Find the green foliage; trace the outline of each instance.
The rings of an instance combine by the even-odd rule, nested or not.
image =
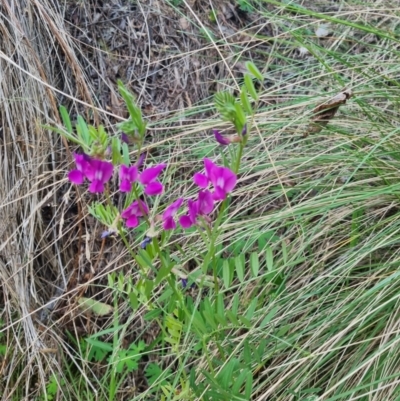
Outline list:
[[[168,381],[164,378],[170,376],[172,373],[171,369],[162,369],[158,364],[154,363],[151,363],[147,365],[145,372],[146,377],[150,385],[152,385],[156,383],[161,386],[168,384]]]
[[[57,375],[53,374],[49,377],[49,381],[46,385],[46,394],[39,397],[39,401],[52,401],[56,399],[57,393],[61,387],[65,385],[65,379],[61,378],[61,380]]]
[[[237,4],[239,5],[239,9],[244,12],[251,12],[255,11],[255,9],[254,7],[249,1],[245,0],[236,0]]]
[[[137,134],[142,141],[146,132],[146,122],[143,120],[141,111],[135,104],[135,100],[133,94],[129,92],[122,82],[123,81],[118,80],[118,88],[120,93],[124,100],[130,115],[130,117],[128,120],[118,124],[118,128],[125,133],[130,136],[134,138]]]
[[[146,346],[143,341],[139,341],[139,343],[137,344],[132,343],[127,350],[121,349],[111,355],[108,360],[110,364],[116,364],[116,373],[123,373],[124,371],[128,372],[132,372],[138,369],[138,363],[142,356],[142,351],[146,350]]]
[[[93,216],[100,222],[107,227],[114,227],[115,224],[119,215],[119,211],[115,206],[98,202],[94,202],[88,206],[89,213]]]

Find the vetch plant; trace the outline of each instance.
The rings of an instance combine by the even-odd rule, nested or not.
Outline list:
[[[126,239],[125,230],[137,228],[143,220],[149,227],[140,247],[147,248],[161,231],[172,231],[178,229],[178,225],[185,230],[196,226],[201,237],[208,236],[208,253],[202,257],[202,272],[206,273],[214,252],[216,241],[221,232],[221,224],[228,208],[229,196],[236,186],[242,151],[248,139],[249,123],[246,116],[253,116],[253,111],[248,94],[257,102],[258,96],[251,79],[250,75],[246,74],[239,101],[227,92],[217,93],[215,97],[216,106],[223,119],[232,123],[237,131],[235,135],[224,135],[217,129],[212,130],[215,139],[223,148],[238,144],[236,152],[233,148],[229,151],[230,161],[224,155],[225,165],[218,165],[209,158],[204,158],[204,172],[196,172],[193,177],[193,181],[199,189],[194,198],[185,199],[184,193],[166,207],[160,216],[156,210],[152,210],[154,202],[150,198],[164,194],[164,187],[159,178],[161,173],[167,170],[167,163],[161,163],[142,169],[146,155],[142,152],[146,127],[140,110],[134,103],[134,98],[121,82],[118,82],[119,91],[126,103],[130,116],[128,120],[117,125],[122,132],[116,138],[110,138],[101,126],[97,129],[87,125],[82,118],[78,116],[77,135],[74,136],[71,123],[65,109],[61,108],[61,112],[67,131],[66,137],[72,139],[82,147],[83,152],[74,154],[75,168],[68,173],[68,178],[72,184],[81,185],[89,181],[88,192],[95,194],[105,193],[107,208],[100,202],[92,204],[89,209],[107,228],[102,235],[102,239],[112,235],[119,234],[131,252],[130,246]],[[115,170],[119,172],[119,191],[125,195],[125,206],[120,212],[112,205],[112,196],[105,190],[112,177]],[[139,157],[135,164],[130,162],[130,146],[136,146]],[[259,79],[263,77],[254,66],[249,64],[249,71]],[[215,288],[218,290],[216,267],[214,267]],[[185,208],[183,214],[179,212]]]
[[[118,309],[121,298],[135,311],[142,306],[155,317],[163,315],[156,321],[167,328],[167,341],[175,354],[180,352],[182,325],[178,317],[189,313],[182,292],[189,291],[191,287],[201,290],[204,285],[213,286],[215,296],[219,296],[220,281],[229,286],[230,279],[220,268],[221,251],[218,244],[218,239],[225,229],[223,224],[228,214],[232,194],[237,185],[241,159],[251,128],[249,117],[254,116],[248,93],[256,103],[259,99],[250,77],[246,75],[239,99],[226,92],[216,93],[215,104],[223,120],[232,123],[236,131],[234,135],[224,135],[217,129],[212,130],[218,149],[222,154],[222,163],[211,157],[204,158],[192,178],[196,190],[194,195],[190,197],[181,192],[166,205],[161,196],[169,189],[164,187],[161,177],[169,172],[167,163],[148,164],[143,150],[146,128],[140,109],[135,105],[133,97],[120,81],[118,85],[119,90],[126,103],[130,117],[118,125],[118,136],[109,137],[102,126],[97,127],[87,126],[82,117],[78,117],[75,134],[65,108],[60,109],[66,130],[58,131],[82,148],[73,155],[74,167],[67,175],[71,183],[80,186],[88,184],[88,191],[96,196],[97,200],[88,205],[89,211],[106,227],[100,237],[105,241],[108,237],[120,236],[138,269],[139,276],[126,287],[123,274],[118,282],[118,291],[112,286],[115,296],[113,309],[116,323],[118,319]],[[169,248],[169,239],[177,230],[195,230],[205,243],[205,251],[199,251],[193,256],[198,265],[191,272],[183,273],[177,269],[179,260]],[[113,344],[107,344],[107,352],[113,356],[109,358],[110,380],[110,399],[114,399],[123,372],[137,369],[136,355],[141,354],[133,348],[118,350],[120,338],[115,334]],[[171,300],[171,305],[163,311],[157,304],[157,299],[154,295],[161,283],[165,284],[165,300]],[[138,249],[133,249],[126,234],[130,229],[140,234]],[[114,206],[114,192],[119,192],[119,199],[125,199],[121,208]],[[131,160],[132,150],[136,150],[137,160]],[[241,391],[242,383],[234,390],[238,395]],[[118,183],[113,182],[114,173],[117,177]],[[87,299],[81,298],[87,305]]]

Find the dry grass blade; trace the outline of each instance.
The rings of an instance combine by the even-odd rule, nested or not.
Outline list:
[[[71,39],[62,28],[62,15],[53,4],[46,1],[26,0],[7,0],[0,3],[0,52],[16,64],[10,64],[5,58],[0,58],[0,161],[0,216],[2,223],[0,230],[0,292],[3,312],[0,318],[2,325],[0,329],[7,334],[8,346],[1,368],[1,376],[9,378],[0,384],[0,394],[6,399],[33,399],[38,390],[44,388],[50,374],[58,370],[57,355],[49,351],[57,348],[34,312],[39,309],[53,297],[60,293],[60,287],[65,286],[67,280],[64,269],[67,260],[71,258],[70,252],[58,244],[56,227],[46,224],[46,210],[53,210],[60,204],[57,193],[62,184],[59,166],[65,167],[66,153],[61,140],[43,128],[44,123],[58,121],[58,105],[60,101],[50,88],[57,87],[63,89],[68,93],[78,93],[86,102],[91,102],[89,90],[71,43]],[[63,56],[70,65],[69,69],[61,67]]]

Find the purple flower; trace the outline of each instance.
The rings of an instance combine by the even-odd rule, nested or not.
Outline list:
[[[221,145],[224,146],[228,145],[232,143],[238,143],[242,142],[242,137],[236,134],[232,135],[223,135],[217,130],[213,129],[214,136],[216,141]],[[245,135],[246,131],[246,124],[242,132],[242,136]]]
[[[91,183],[88,190],[93,193],[100,193],[104,191],[104,184],[109,181],[113,173],[113,167],[112,163],[103,160],[93,159],[89,156],[85,154],[78,154],[74,153],[75,162],[77,167],[76,170],[72,170],[68,175],[69,180],[73,183],[79,185],[83,183],[86,177]]]
[[[186,229],[191,227],[197,223],[197,218],[200,216],[205,216],[212,212],[214,205],[214,200],[211,192],[207,190],[199,191],[198,197],[196,201],[188,200],[188,214],[181,217],[179,221],[182,227]]]
[[[86,154],[85,153],[81,154],[74,153],[73,155],[75,160],[76,168],[76,169],[69,172],[68,177],[71,182],[78,185],[84,184],[83,183],[90,166],[91,157]]]
[[[148,207],[145,202],[144,202],[140,200],[136,200],[121,213],[121,217],[126,220],[126,226],[130,228],[132,228],[136,227],[139,223],[139,218],[143,216],[148,214],[149,210]]]
[[[136,163],[137,168],[139,169],[142,165],[143,164],[146,157],[146,153],[142,153],[139,157],[138,161]]]
[[[214,207],[214,201],[213,196],[211,192],[207,190],[202,190],[204,191],[199,191],[197,203],[198,205],[198,214],[201,215],[206,215],[212,212],[212,211]]]
[[[136,182],[138,178],[138,170],[137,166],[133,166],[129,167],[125,165],[121,165],[119,174],[120,176],[120,191],[123,192],[130,192],[132,189],[132,183]]]
[[[243,127],[241,134],[242,138],[243,137],[247,135],[247,125],[246,123]]]
[[[129,136],[126,133],[122,132],[121,135],[120,140],[121,138],[121,141],[127,144],[130,144]]]
[[[188,202],[188,214],[180,217],[179,221],[182,228],[187,229],[191,227],[196,224],[198,212],[198,205],[197,201],[194,201],[189,199]]]
[[[186,278],[181,278],[182,287],[185,288],[187,287],[188,283],[188,279]],[[192,283],[190,286],[190,288],[194,288],[196,287],[196,283]]]
[[[228,138],[222,135],[218,130],[214,129],[212,130],[216,141],[221,145],[225,146],[230,144],[231,143]]]
[[[108,229],[110,230],[103,231],[101,235],[101,239],[107,238],[108,237],[112,237],[116,235],[117,233],[118,232],[114,229]]]
[[[143,240],[140,245],[142,249],[145,249],[147,246],[148,245],[152,242],[152,238],[146,236]]]
[[[176,224],[174,218],[175,215],[181,206],[183,202],[183,198],[178,198],[177,200],[167,207],[163,214],[162,219],[163,217],[163,226],[164,230],[169,230],[174,229],[176,228]]]
[[[91,183],[89,187],[89,192],[94,193],[102,193],[104,190],[104,184],[109,181],[113,173],[113,163],[105,161],[96,159],[92,159],[90,162],[90,167],[86,173],[86,177]]]
[[[157,181],[157,177],[166,166],[166,164],[162,163],[152,167],[144,170],[140,175],[139,180],[145,187],[144,193],[149,196],[161,194],[163,190],[163,186],[161,182]]]
[[[237,179],[236,175],[233,171],[228,168],[224,167],[220,167],[216,165],[209,159],[205,158],[204,160],[205,168],[205,173],[196,173],[193,178],[195,183],[202,188],[207,188],[209,184],[212,184],[214,188],[213,199],[216,200],[224,200],[229,192],[233,190],[236,185]]]

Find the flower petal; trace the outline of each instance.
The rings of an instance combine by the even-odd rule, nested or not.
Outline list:
[[[73,170],[69,172],[68,177],[69,181],[75,184],[79,185],[83,183],[84,181],[84,175],[81,171],[77,170]]]
[[[149,210],[147,205],[145,202],[136,200],[132,204],[122,211],[121,216],[124,219],[128,219],[132,216],[142,217],[144,214],[148,214]]]
[[[204,162],[206,175],[210,181],[211,180],[212,180],[214,176],[213,171],[219,167],[213,163],[210,159],[206,158],[204,158]]]
[[[136,163],[137,168],[140,168],[143,164],[146,158],[146,153],[142,153],[139,157],[139,158]]]
[[[199,173],[195,173],[193,177],[193,182],[194,180],[195,184],[202,188],[206,188],[208,186],[209,182],[209,180],[207,176],[203,174]]]
[[[139,222],[139,220],[137,216],[135,215],[133,215],[127,219],[126,222],[126,226],[129,228],[134,228],[138,226]]]
[[[137,181],[138,177],[138,170],[137,166],[133,166],[129,167],[125,165],[121,165],[119,174],[121,180],[130,180],[128,181],[133,182]]]
[[[94,193],[103,193],[104,191],[104,185],[102,181],[98,180],[93,180],[89,187],[89,192]]]
[[[170,216],[165,219],[164,218],[163,225],[163,229],[166,230],[171,230],[176,228],[176,224],[173,218],[173,216]]]
[[[183,198],[178,198],[177,200],[167,207],[163,214],[163,219],[167,219],[168,218],[175,215],[181,206],[183,202]]]
[[[237,177],[235,173],[228,168],[223,168],[222,176],[224,180],[225,183],[223,189],[228,193],[232,191],[236,185],[237,181]]]
[[[218,187],[217,187],[212,195],[212,196],[215,201],[224,200],[226,199],[226,193],[222,188]]]
[[[119,188],[121,192],[130,192],[132,189],[132,185],[130,181],[128,180],[123,180],[120,184]]]
[[[230,144],[229,138],[224,136],[217,130],[214,129],[212,130],[216,141],[221,145],[225,146]]]
[[[203,191],[200,191],[198,197],[198,213],[201,214],[207,214],[211,213],[214,207],[214,202],[213,197],[211,192],[207,190]]]
[[[183,227],[181,228],[187,229],[193,226],[193,223],[191,219],[188,215],[183,215],[185,216],[181,216],[179,220],[180,224]]]
[[[163,191],[163,186],[161,182],[155,181],[156,182],[149,183],[145,188],[144,193],[147,195],[152,196],[161,194]]]
[[[167,165],[163,163],[144,170],[140,176],[139,180],[143,185],[147,185],[156,180],[158,176],[161,172],[166,166]]]

